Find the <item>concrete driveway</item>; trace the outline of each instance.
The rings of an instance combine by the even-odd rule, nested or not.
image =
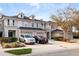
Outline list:
[[[26,45],[26,47],[18,48],[13,48],[7,49],[3,49],[4,51],[7,50],[19,49],[26,48],[32,48],[32,53],[30,54],[26,54],[21,56],[47,56],[52,55],[56,52],[63,51],[64,50],[77,49],[79,48],[79,43],[70,43],[57,41],[50,40],[48,44],[40,44],[30,45]],[[2,54],[5,55],[13,55],[11,54]],[[0,54],[1,56],[1,52]]]
[[[25,46],[27,47],[31,47],[33,49],[32,54],[29,54],[29,56],[47,56],[51,55],[49,56],[54,55],[55,52],[64,51],[64,50],[77,49],[79,48],[79,44],[77,43],[69,43],[57,41],[52,41],[47,44],[43,44],[33,45],[31,46],[32,45],[29,46]]]

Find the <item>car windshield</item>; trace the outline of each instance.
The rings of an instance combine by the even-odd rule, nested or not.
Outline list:
[[[26,38],[34,38],[30,35],[25,35]]]

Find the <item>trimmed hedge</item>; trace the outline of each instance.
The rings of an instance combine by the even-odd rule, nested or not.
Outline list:
[[[79,32],[75,33],[77,32],[73,32],[73,38],[79,38]]]
[[[32,48],[28,48],[26,49],[18,49],[5,51],[6,52],[11,54],[18,55],[30,54],[32,53]]]
[[[14,37],[0,37],[0,42],[10,43],[11,42],[16,42],[18,39]]]
[[[79,38],[79,36],[73,36],[73,38]]]
[[[11,40],[11,42],[16,42],[18,39],[16,37],[12,37]]]
[[[65,39],[62,37],[54,37],[54,40],[59,41],[70,42],[70,40],[69,39]]]

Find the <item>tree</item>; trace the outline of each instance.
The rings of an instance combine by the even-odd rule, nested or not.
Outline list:
[[[53,21],[58,25],[56,26],[60,26],[63,30],[64,36],[64,40],[71,39],[73,39],[72,31],[72,27],[74,24],[73,19],[74,21],[75,16],[74,18],[74,14],[76,14],[75,10],[76,12],[76,10],[72,8],[64,8],[66,9],[58,10],[57,9],[57,14],[52,15],[51,17],[52,21]],[[70,34],[69,35],[69,33],[70,33]]]
[[[79,32],[79,10],[75,10],[74,16],[73,19],[75,20],[72,20],[74,24],[75,29]]]

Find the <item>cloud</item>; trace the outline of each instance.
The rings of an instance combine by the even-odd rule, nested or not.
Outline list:
[[[0,13],[4,14],[2,7],[1,9],[0,7]]]
[[[30,6],[35,7],[37,9],[39,9],[40,8],[40,4],[38,3],[30,3]]]
[[[4,9],[0,8],[0,12],[1,11]]]

